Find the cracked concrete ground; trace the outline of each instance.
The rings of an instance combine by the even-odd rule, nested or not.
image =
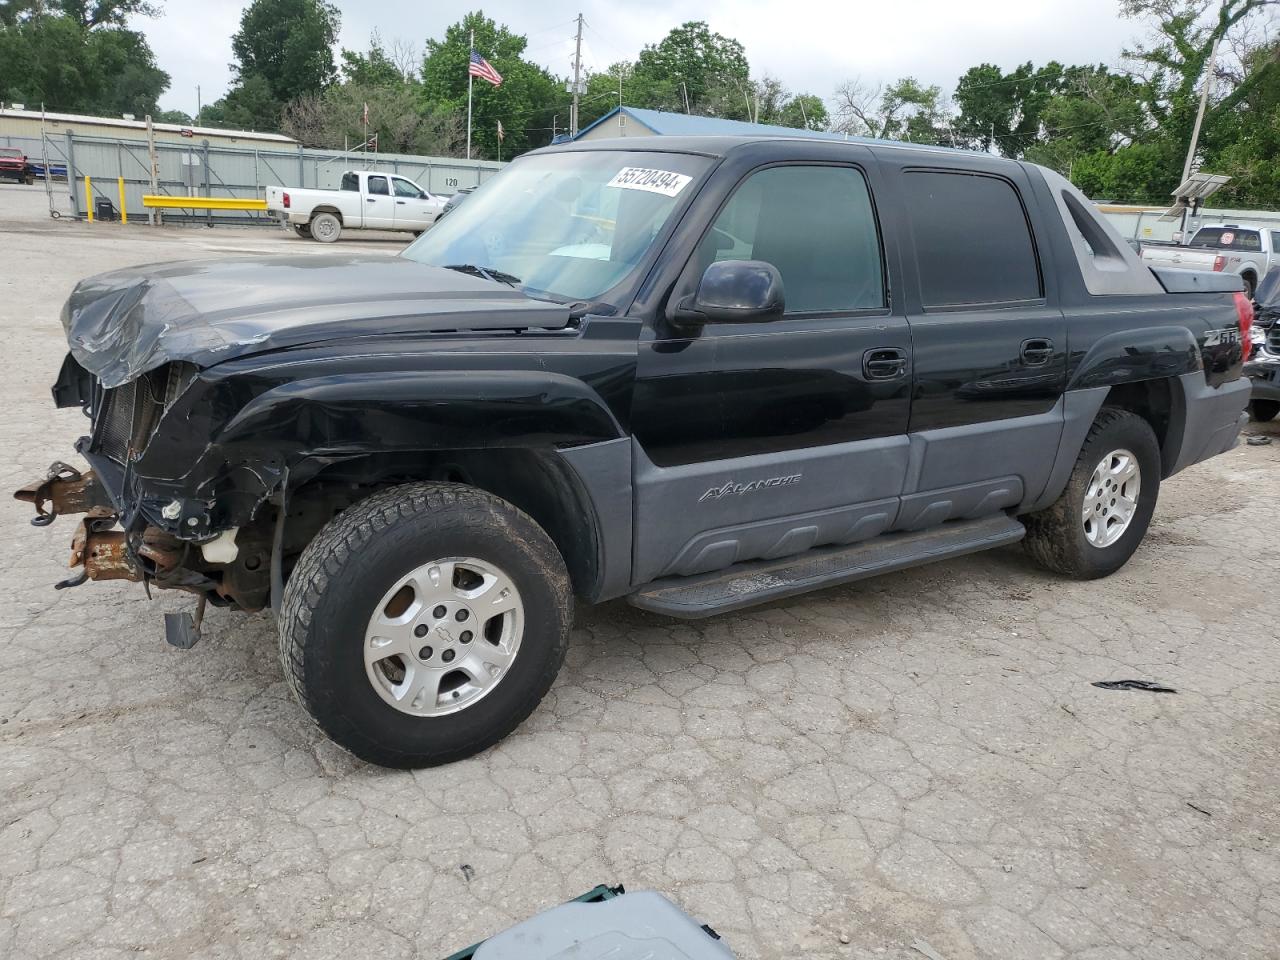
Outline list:
[[[439,957],[605,881],[659,890],[720,931],[740,958],[993,958],[1097,960],[1273,960],[1280,955],[1280,659],[1275,504],[1280,492],[1280,444],[1240,448],[1175,478],[1163,490],[1149,539],[1123,571],[1098,583],[1069,583],[1038,570],[1011,548],[688,625],[615,604],[579,611],[566,668],[540,710],[505,743],[467,762],[410,774],[356,763],[321,737],[286,693],[270,618],[211,611],[202,643],[188,653],[165,647],[160,614],[187,604],[119,583],[59,592],[72,523],[31,528],[25,504],[0,506],[4,600],[0,608],[0,958]],[[322,249],[273,232],[74,225],[43,220],[40,189],[0,186],[0,397],[6,490],[38,476],[53,458],[70,458],[83,418],[52,407],[47,392],[65,350],[57,311],[77,278],[125,264],[244,251]],[[1100,691],[1091,680],[1146,677],[1177,687],[1177,695]],[[397,250],[397,242],[356,241],[365,249]]]

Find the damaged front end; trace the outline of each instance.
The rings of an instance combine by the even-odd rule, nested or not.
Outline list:
[[[191,468],[207,464],[172,455],[175,447],[191,447],[191,431],[201,428],[202,415],[193,407],[200,399],[188,395],[197,380],[198,368],[188,362],[169,362],[115,387],[107,387],[71,354],[65,360],[52,394],[59,407],[80,407],[92,423],[91,430],[75,446],[90,466],[85,471],[56,460],[41,479],[15,491],[14,498],[33,504],[33,525],[46,526],[60,516],[82,515],[71,543],[71,576],[54,585],[60,590],[94,580],[140,581],[148,587],[183,590],[219,605],[232,605],[247,610],[261,609],[269,600],[271,531],[268,519],[255,524],[247,519],[266,497],[272,478],[264,478],[251,492],[240,488],[238,497],[216,497],[216,476],[197,481]],[[168,470],[147,469],[149,459],[169,464]]]

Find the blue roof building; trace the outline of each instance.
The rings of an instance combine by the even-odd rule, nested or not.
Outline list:
[[[623,106],[613,110],[580,131],[575,139],[584,140],[644,136],[774,136],[803,137],[836,140],[858,140],[841,133],[813,131],[794,128]]]

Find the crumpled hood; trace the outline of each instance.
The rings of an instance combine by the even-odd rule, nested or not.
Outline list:
[[[286,256],[169,263],[111,272],[86,279],[75,288],[61,315],[69,346],[77,362],[111,388],[171,361],[182,360],[203,367],[244,355],[313,342],[391,334],[411,334],[459,330],[560,329],[568,323],[569,307],[532,299],[503,284],[397,257],[367,254]]]

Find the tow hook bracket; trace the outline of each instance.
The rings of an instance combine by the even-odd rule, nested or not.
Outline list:
[[[185,650],[193,648],[200,638],[200,632],[207,602],[206,597],[201,596],[198,602],[195,615],[185,612],[164,614],[166,641],[171,646]]]
[[[59,514],[88,512],[94,508],[106,508],[110,506],[110,502],[104,490],[91,470],[83,473],[62,461],[56,461],[47,469],[45,478],[21,488],[14,493],[14,498],[34,505],[37,515],[30,520],[33,525],[42,527],[50,524]]]

